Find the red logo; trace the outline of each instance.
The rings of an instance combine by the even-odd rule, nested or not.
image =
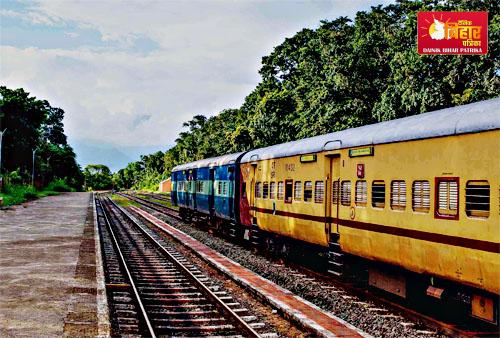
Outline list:
[[[364,178],[365,173],[364,170],[364,164],[357,164],[357,177],[360,178]]]
[[[417,41],[419,54],[479,54],[483,55],[488,53],[488,12],[419,12],[417,17],[418,33]]]

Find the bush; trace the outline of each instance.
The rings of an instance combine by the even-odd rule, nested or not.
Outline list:
[[[13,171],[12,171],[9,173],[4,174],[4,179],[6,184],[18,185],[22,183],[22,177],[18,168],[17,170]]]
[[[74,191],[66,182],[66,181],[62,179],[58,179],[50,183],[44,190],[50,191],[61,192],[69,192]]]
[[[38,197],[38,194],[35,192],[30,191],[26,191],[24,194],[24,198],[27,199],[34,199]]]
[[[4,199],[4,205],[8,205],[19,204],[24,202],[28,199],[33,199],[38,197],[37,192],[35,188],[31,186],[15,185],[6,185],[4,188],[4,194],[1,194]]]

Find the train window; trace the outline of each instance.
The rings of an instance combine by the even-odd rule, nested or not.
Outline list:
[[[339,181],[333,181],[332,188],[332,202],[333,204],[337,204],[339,203],[338,199],[339,195]]]
[[[311,202],[312,200],[313,193],[312,186],[312,182],[310,181],[306,181],[304,184],[304,202]]]
[[[385,206],[385,182],[383,181],[373,181],[372,186],[372,206],[376,208],[384,208]]]
[[[356,182],[355,193],[355,200],[356,206],[366,206],[367,202],[367,182],[364,180],[359,180]]]
[[[242,198],[247,198],[246,183],[247,182],[242,182],[242,189],[241,187],[242,194]]]
[[[444,178],[436,178],[436,212],[435,216],[438,218],[458,219],[458,189],[459,183],[458,178],[451,178],[448,177]]]
[[[218,184],[217,191],[217,195],[223,195],[223,182],[219,181]]]
[[[284,198],[284,183],[285,182],[282,181],[278,182],[277,197],[278,200],[283,200]]]
[[[255,187],[255,198],[261,198],[262,196],[262,183],[260,182],[256,182]]]
[[[465,203],[465,207],[467,216],[482,218],[488,218],[490,210],[490,187],[488,181],[468,181],[466,185]]]
[[[315,203],[323,203],[324,201],[324,182],[322,181],[316,181],[315,184],[315,188],[314,199]]]
[[[430,185],[429,181],[424,180],[422,181],[414,181],[412,189],[412,205],[413,211],[419,212],[423,212],[428,213],[430,209]]]
[[[286,180],[285,183],[285,203],[292,203],[293,187],[293,181],[291,180]]]
[[[349,181],[342,181],[341,184],[341,204],[345,206],[350,206],[351,198],[351,182]]]
[[[224,182],[223,184],[223,188],[222,195],[225,196],[229,196],[228,191],[229,186],[229,182]]]
[[[204,189],[204,181],[196,181],[196,192],[199,193],[203,193]]]
[[[301,200],[302,194],[302,188],[301,181],[295,181],[294,186],[294,200],[299,201]]]
[[[276,182],[270,182],[269,193],[269,198],[271,199],[275,199],[276,197]]]
[[[269,195],[269,184],[268,182],[264,182],[263,185],[263,194],[262,198],[267,199]]]
[[[406,206],[406,182],[402,180],[396,180],[391,182],[391,209],[396,210],[404,210]]]

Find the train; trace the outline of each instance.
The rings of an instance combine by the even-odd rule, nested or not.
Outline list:
[[[176,166],[172,171],[172,203],[178,206],[180,215],[187,220],[199,219],[259,247],[286,252],[300,250],[305,244],[326,253],[327,270],[335,277],[343,277],[360,267],[367,284],[401,298],[424,298],[432,301],[457,303],[469,316],[498,326],[500,283],[500,130],[500,98],[488,100],[349,129],[253,150],[204,159]]]

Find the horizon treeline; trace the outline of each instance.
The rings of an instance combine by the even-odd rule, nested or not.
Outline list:
[[[3,132],[0,175],[4,180],[3,184],[24,185],[32,184],[39,188],[43,188],[56,181],[58,185],[66,185],[77,190],[81,189],[83,182],[83,175],[80,167],[76,161],[76,156],[72,148],[67,141],[67,137],[64,132],[63,118],[65,113],[63,109],[51,106],[47,100],[38,99],[21,88],[15,89],[10,89],[4,86],[0,86],[0,132]]]
[[[461,0],[405,1],[385,6],[378,6],[356,13],[354,20],[344,17],[321,21],[317,29],[303,29],[274,48],[271,54],[262,58],[261,81],[237,109],[226,109],[209,118],[198,114],[182,125],[187,129],[180,133],[175,145],[166,151],[142,156],[139,161],[130,163],[114,175],[114,185],[121,188],[155,188],[161,180],[167,178],[175,165],[205,158],[262,147],[346,129],[496,97],[500,95],[499,67],[500,27],[499,7],[497,1]],[[489,51],[487,55],[458,56],[452,55],[422,56],[417,53],[417,11],[489,11]]]

